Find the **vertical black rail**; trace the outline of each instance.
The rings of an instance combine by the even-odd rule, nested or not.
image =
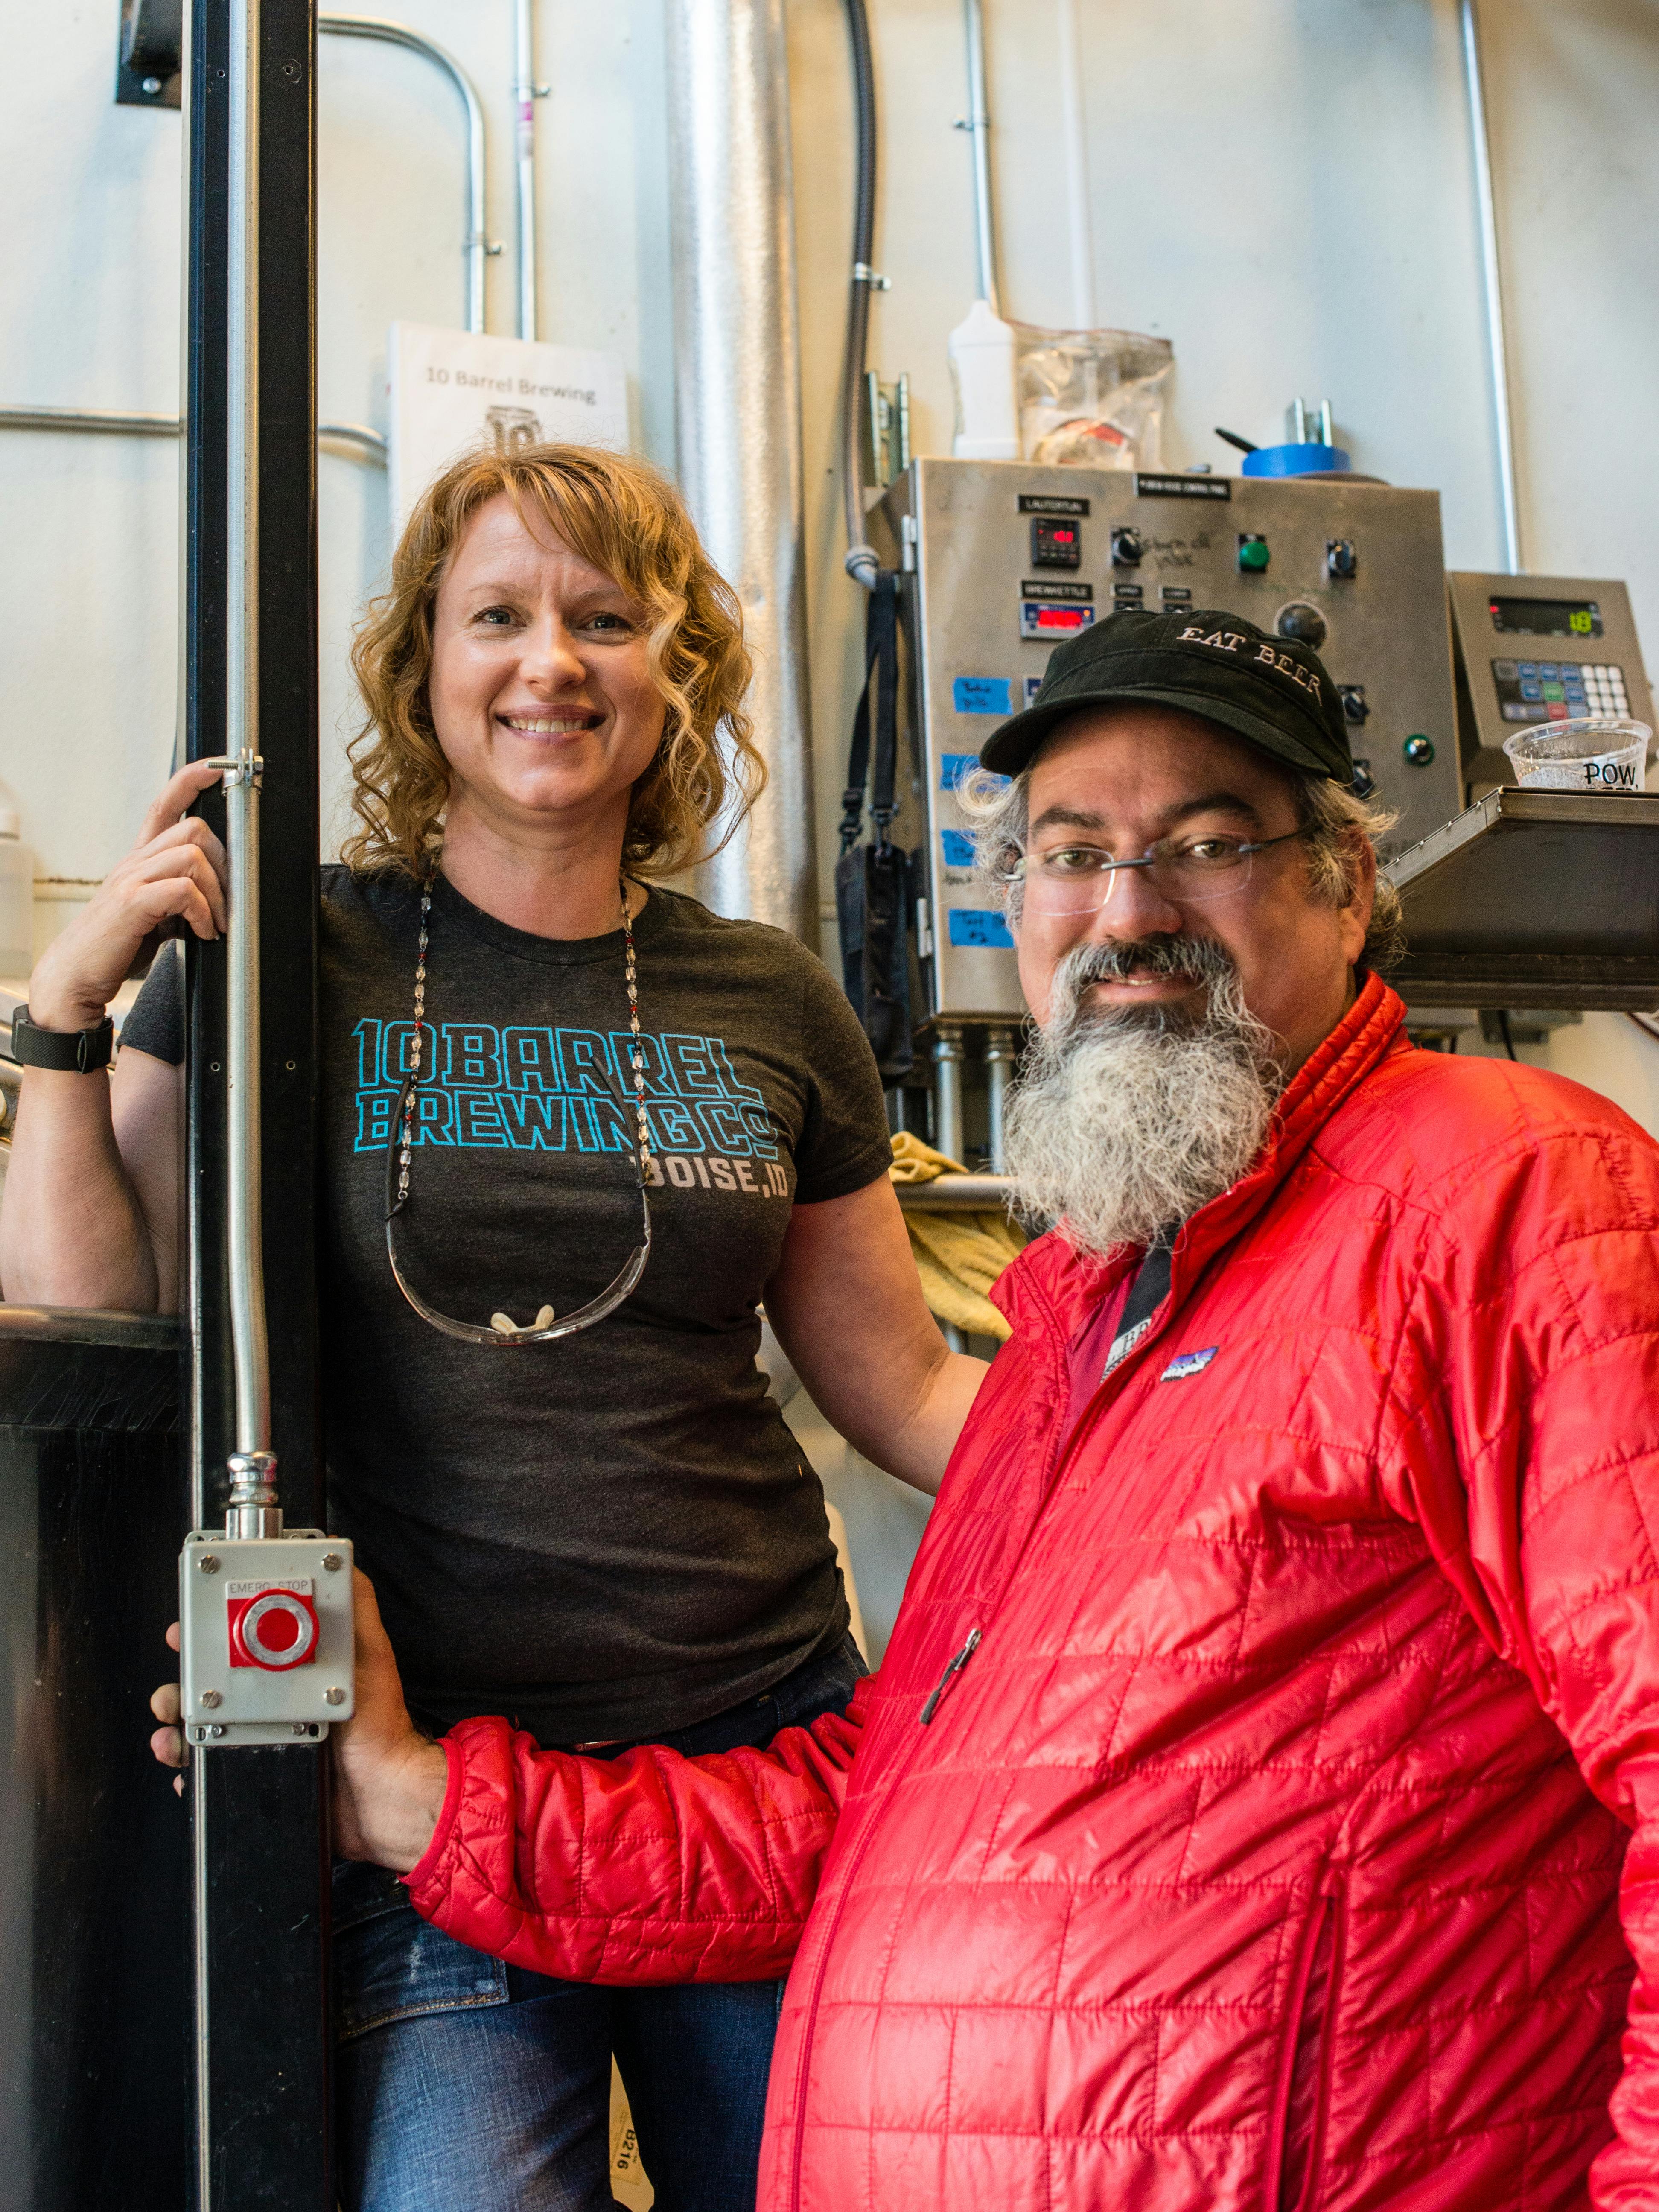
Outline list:
[[[313,0],[264,0],[259,96],[259,707],[263,758],[261,963],[265,1268],[272,1386],[272,1438],[289,1526],[323,1525],[325,1509],[318,1393],[316,1306],[318,823],[314,342],[315,9]],[[327,2000],[328,1863],[326,1757],[314,1747],[210,1749],[192,1769],[199,2212],[334,2212]],[[191,0],[186,359],[185,626],[187,751],[192,759],[225,752],[230,109],[228,0]],[[234,1435],[230,1328],[224,1258],[227,1127],[224,946],[188,945],[188,1523],[222,1523]],[[215,789],[203,805],[222,830],[222,801]]]

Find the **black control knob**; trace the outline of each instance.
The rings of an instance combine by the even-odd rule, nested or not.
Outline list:
[[[1360,799],[1368,799],[1374,794],[1376,788],[1369,758],[1354,757],[1351,788]]]
[[[1435,757],[1435,748],[1431,740],[1425,734],[1416,733],[1408,737],[1403,743],[1402,752],[1407,762],[1415,767],[1423,767],[1431,764]]]
[[[1143,559],[1145,549],[1141,532],[1133,526],[1115,526],[1110,532],[1111,561],[1114,567],[1125,568],[1138,566]]]
[[[1364,685],[1340,684],[1338,690],[1345,717],[1350,724],[1363,725],[1370,716],[1370,709],[1365,699]]]
[[[1328,632],[1325,617],[1317,607],[1306,601],[1292,601],[1280,610],[1275,621],[1279,635],[1304,643],[1316,650],[1324,641]]]
[[[1342,538],[1328,541],[1327,554],[1328,574],[1334,579],[1351,580],[1357,575],[1358,555],[1353,542]]]

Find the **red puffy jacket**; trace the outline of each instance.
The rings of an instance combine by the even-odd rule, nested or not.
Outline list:
[[[769,1749],[688,1760],[651,1749],[606,1762],[550,1754],[487,1719],[454,1731],[445,1815],[410,1887],[418,1909],[464,1942],[555,1974],[618,1983],[790,1976],[771,2084],[759,2203],[766,2212],[1382,2212],[1659,2209],[1659,1148],[1605,1100],[1525,1066],[1437,1056],[1405,1046],[1399,1000],[1375,980],[1294,1081],[1258,1168],[1187,1225],[1156,1323],[1067,1436],[1066,1345],[1126,1270],[1041,1239],[1003,1279],[1012,1334],[981,1389],[933,1514],[884,1665],[845,1717],[787,1733]]]

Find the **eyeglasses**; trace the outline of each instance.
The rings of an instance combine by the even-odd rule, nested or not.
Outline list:
[[[1260,842],[1212,834],[1188,841],[1170,838],[1160,841],[1139,857],[1119,860],[1102,848],[1083,844],[1061,845],[1018,857],[1004,880],[1018,890],[1026,915],[1040,919],[1098,911],[1109,903],[1120,872],[1144,869],[1148,884],[1158,896],[1176,905],[1201,903],[1237,894],[1249,882],[1255,855],[1302,836],[1299,830]]]
[[[408,1179],[398,1175],[404,1120],[412,1107],[418,1110],[420,1083],[412,1074],[404,1084],[393,1118],[387,1156],[386,1237],[388,1261],[398,1287],[414,1310],[434,1328],[458,1340],[482,1346],[517,1346],[553,1341],[586,1329],[607,1317],[626,1299],[641,1278],[651,1251],[652,1229],[643,1158],[639,1146],[629,1145],[638,1177],[642,1220],[641,1243],[605,1291],[575,1310],[558,1319],[546,1304],[533,1322],[519,1328],[505,1313],[497,1314],[487,1326],[460,1322],[437,1311],[416,1291],[401,1268],[394,1244],[394,1223],[410,1200]],[[628,1115],[630,1103],[608,1069],[603,1072]]]

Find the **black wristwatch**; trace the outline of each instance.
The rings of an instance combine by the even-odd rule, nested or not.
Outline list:
[[[114,1026],[109,1017],[93,1028],[76,1032],[59,1032],[43,1029],[33,1024],[26,1005],[14,1014],[11,1024],[11,1057],[20,1065],[63,1072],[88,1073],[107,1068],[112,1058]]]

